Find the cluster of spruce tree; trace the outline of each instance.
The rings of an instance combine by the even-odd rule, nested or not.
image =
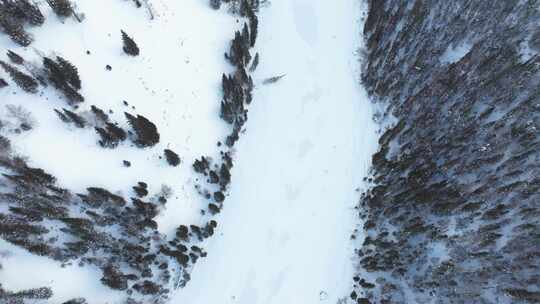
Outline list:
[[[220,116],[227,122],[233,125],[233,133],[226,139],[226,144],[231,148],[238,139],[241,129],[247,120],[247,106],[252,100],[253,81],[246,71],[250,62],[252,66],[251,71],[255,68],[258,63],[258,53],[253,60],[250,50],[255,44],[258,31],[258,19],[255,13],[255,8],[250,1],[245,0],[240,2],[244,8],[244,15],[248,17],[249,22],[244,24],[242,31],[237,31],[233,40],[232,40],[229,52],[225,54],[227,60],[237,68],[233,75],[223,75],[222,79],[223,99],[221,103],[221,112]]]
[[[227,189],[231,182],[231,174],[230,172],[233,167],[233,162],[230,153],[221,151],[221,161],[217,163],[213,164],[211,158],[202,156],[201,159],[197,159],[193,164],[194,171],[204,176],[205,176],[207,185],[214,190],[202,189],[200,185],[195,186],[199,193],[207,199],[211,201],[208,206],[208,210],[211,216],[220,212],[224,202]]]
[[[66,18],[71,16],[75,14],[74,13],[73,5],[70,0],[47,0],[47,2],[56,15],[62,18]]]
[[[219,9],[222,3],[225,3],[229,5],[229,8],[232,13],[239,14],[243,17],[247,16],[253,12],[257,12],[259,8],[262,3],[266,2],[266,0],[210,0],[210,6],[215,9]]]
[[[83,102],[85,98],[78,92],[81,88],[81,82],[77,68],[67,60],[57,55],[55,60],[44,56],[43,63],[48,80],[52,83],[54,87],[62,92],[68,100],[68,102],[72,105]]]
[[[52,297],[53,294],[52,291],[49,287],[43,287],[24,290],[16,292],[12,292],[4,289],[0,283],[0,303],[15,304],[21,304],[28,303],[28,301],[33,301],[46,300]]]
[[[92,264],[102,269],[102,283],[114,289],[126,291],[129,295],[135,292],[154,300],[157,296],[164,299],[167,292],[177,284],[184,285],[189,279],[186,269],[199,258],[207,254],[195,244],[212,235],[217,224],[212,221],[201,227],[195,225],[179,227],[179,231],[174,239],[169,242],[157,230],[156,216],[168,199],[164,197],[145,199],[148,195],[148,185],[141,181],[133,188],[135,196],[128,200],[103,188],[93,187],[88,188],[86,193],[72,194],[68,190],[57,187],[53,176],[40,169],[30,167],[21,159],[9,157],[10,153],[1,153],[0,158],[0,166],[6,174],[0,175],[0,181],[4,186],[0,194],[0,203],[4,211],[0,212],[0,237],[13,244],[24,248],[34,254],[46,256],[64,263],[77,260],[82,264]],[[70,239],[67,243],[50,237],[50,230],[61,227],[55,234],[60,233],[62,239]],[[5,298],[14,299],[14,294],[0,292],[0,299]],[[74,299],[72,303],[85,303],[80,299]],[[3,146],[9,150],[9,142]]]
[[[109,116],[101,109],[92,104],[90,113],[86,118],[82,115],[64,108],[60,110],[56,109],[54,110],[59,118],[65,123],[72,124],[78,128],[93,127],[100,138],[98,142],[101,147],[108,148],[115,148],[129,137],[135,145],[142,148],[151,147],[159,143],[160,137],[159,133],[155,124],[142,115],[133,115],[125,113],[128,123],[131,127],[131,130],[127,131],[117,125],[118,123],[110,120]],[[180,162],[179,156],[171,150],[167,149],[164,151],[167,162],[173,166],[177,166]],[[90,115],[93,117],[88,117]]]
[[[540,58],[536,39],[540,14],[530,1],[492,2],[459,0],[453,1],[428,0],[424,1],[370,0],[365,29],[366,47],[366,64],[362,79],[367,91],[392,122],[379,139],[379,150],[373,157],[373,186],[363,197],[357,209],[364,224],[359,236],[366,238],[356,252],[358,269],[351,298],[357,303],[428,303],[434,301],[441,304],[460,303],[540,303],[540,168],[537,163],[540,158]],[[471,45],[454,63],[443,60],[447,51],[457,45]],[[521,41],[528,41],[528,45],[537,50],[524,59]]]
[[[20,88],[29,93],[37,93],[39,84],[33,77],[22,72],[15,67],[10,64],[0,60],[0,66],[8,73],[11,78]]]
[[[30,34],[26,32],[24,26],[28,24],[36,26],[40,26],[44,23],[45,19],[38,6],[34,3],[27,0],[0,0],[0,27],[6,34],[10,36],[13,41],[22,46],[27,46],[32,42],[32,38]]]
[[[221,102],[220,117],[232,126],[232,132],[226,139],[226,144],[229,149],[233,147],[238,139],[243,126],[247,120],[247,106],[252,102],[253,81],[248,72],[253,72],[257,67],[259,60],[258,52],[253,58],[249,50],[255,45],[258,33],[258,19],[256,15],[260,2],[251,0],[224,0],[220,1],[209,1],[212,7],[218,9],[222,2],[229,4],[232,11],[246,17],[249,22],[245,23],[242,31],[236,31],[235,36],[231,43],[229,52],[225,54],[225,58],[236,68],[234,74],[222,74],[222,82],[223,98]],[[221,160],[215,163],[208,157],[202,157],[193,163],[194,172],[205,176],[206,186],[196,185],[197,192],[210,201],[206,210],[212,216],[220,212],[224,202],[227,189],[231,181],[231,171],[233,163],[230,151],[221,151]]]

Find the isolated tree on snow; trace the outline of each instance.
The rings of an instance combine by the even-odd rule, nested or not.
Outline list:
[[[130,37],[122,30],[121,32],[122,36],[123,44],[123,49],[126,54],[133,56],[138,56],[140,52],[140,51],[137,45],[134,40]]]
[[[37,81],[32,77],[18,70],[14,67],[6,62],[0,61],[0,65],[10,76],[15,83],[22,89],[27,92],[32,93],[36,93],[39,85]]]
[[[73,13],[73,7],[72,3],[68,0],[47,0],[47,2],[57,16],[65,18],[70,17]]]

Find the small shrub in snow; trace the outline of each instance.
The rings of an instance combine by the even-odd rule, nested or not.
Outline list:
[[[10,76],[15,83],[22,89],[27,92],[32,93],[37,93],[37,89],[39,85],[37,81],[32,77],[20,71],[11,65],[5,62],[0,61],[0,65]]]
[[[159,193],[158,194],[159,197],[163,197],[163,198],[167,199],[171,197],[173,193],[173,190],[169,185],[163,184]]]
[[[123,49],[126,54],[133,56],[138,56],[140,52],[140,51],[137,45],[134,40],[130,37],[122,30],[121,32],[122,36],[123,45]]]
[[[172,166],[177,166],[179,165],[181,161],[179,156],[173,151],[169,149],[165,149],[164,152],[165,157],[168,163]]]
[[[271,84],[276,83],[282,79],[282,78],[286,76],[286,74],[283,74],[281,75],[268,78],[263,81],[263,84]]]

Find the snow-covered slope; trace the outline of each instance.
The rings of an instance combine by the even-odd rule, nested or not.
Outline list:
[[[211,9],[206,1],[152,1],[154,20],[144,8],[137,9],[133,3],[121,0],[77,0],[77,10],[85,15],[82,24],[71,18],[62,23],[45,4],[41,6],[46,17],[45,25],[29,29],[36,41],[26,48],[19,47],[5,35],[0,35],[1,60],[7,60],[5,53],[9,48],[29,61],[41,65],[40,53],[46,56],[57,54],[69,60],[78,67],[82,83],[81,94],[86,98],[79,111],[89,111],[92,104],[106,111],[112,110],[111,119],[127,127],[124,112],[143,115],[156,124],[161,137],[159,144],[149,149],[140,149],[129,144],[121,144],[117,149],[104,149],[97,144],[99,137],[94,130],[71,128],[60,120],[52,109],[68,107],[60,94],[50,87],[35,95],[23,94],[14,84],[0,91],[1,111],[5,112],[5,104],[19,105],[31,110],[37,126],[32,130],[10,138],[15,150],[22,156],[28,157],[30,165],[42,168],[57,177],[60,185],[79,192],[90,186],[99,186],[129,194],[133,185],[140,181],[148,182],[151,192],[157,192],[163,184],[170,186],[175,192],[167,207],[171,212],[165,212],[160,220],[161,231],[169,231],[174,228],[174,222],[198,223],[198,209],[203,201],[193,188],[191,163],[197,156],[216,153],[216,143],[224,138],[228,130],[219,118],[220,74],[231,69],[223,57],[236,26],[235,19],[224,10],[216,11]],[[123,53],[120,29],[134,37],[141,50],[140,57],[131,57]],[[161,157],[165,148],[173,149],[184,161],[185,165],[175,168],[170,166]],[[123,159],[132,163],[130,168],[123,167]],[[111,71],[106,70],[107,65],[112,67]],[[8,78],[2,70],[0,75]]]
[[[0,149],[0,172],[12,176],[0,178],[0,224],[2,236],[38,254],[53,257],[56,261],[33,255],[4,241],[0,241],[0,282],[3,289],[14,292],[30,288],[51,287],[53,294],[50,302],[59,303],[75,297],[85,297],[89,303],[123,303],[127,294],[113,291],[100,283],[111,263],[115,264],[112,277],[118,280],[116,288],[132,293],[134,288],[158,301],[166,299],[166,293],[189,279],[186,267],[176,267],[175,257],[179,264],[191,263],[204,254],[196,247],[189,248],[190,256],[162,248],[175,236],[175,230],[180,225],[202,227],[204,236],[208,238],[208,217],[201,212],[207,208],[208,202],[195,188],[201,178],[193,173],[193,161],[202,155],[219,158],[218,142],[224,142],[231,129],[220,119],[221,75],[234,70],[222,55],[229,50],[230,40],[243,23],[225,7],[213,11],[207,1],[141,1],[143,7],[137,8],[133,1],[111,1],[77,0],[75,10],[83,22],[78,22],[73,18],[58,18],[45,2],[38,4],[45,18],[45,23],[40,27],[25,27],[35,40],[28,48],[17,45],[4,34],[0,35],[0,61],[10,62],[6,53],[10,49],[25,59],[23,65],[11,64],[24,73],[38,78],[43,76],[43,57],[67,59],[77,67],[82,85],[80,92],[85,101],[73,107],[62,93],[51,85],[41,84],[35,94],[26,93],[13,82],[4,68],[0,72],[0,78],[7,80],[9,86],[0,89],[0,140],[9,139],[10,147],[5,149],[3,140]],[[108,120],[127,131],[131,129],[124,112],[145,117],[157,127],[160,143],[141,148],[131,140],[124,140],[115,148],[100,147],[100,138],[94,128],[104,126],[91,109],[92,105],[103,110]],[[98,187],[98,197],[103,194],[101,188],[111,192],[97,200],[120,202],[120,206],[105,207],[88,206],[85,196],[88,187]],[[169,286],[160,286],[159,296],[153,297],[152,285],[124,285],[126,281],[143,280],[151,275],[170,282]],[[140,49],[140,56],[127,56],[122,49],[121,29],[133,37]],[[62,121],[55,111],[65,108],[87,120],[83,129]],[[181,158],[180,166],[171,166],[164,155],[165,148],[176,152]],[[38,176],[37,184],[30,177],[30,182],[16,180],[28,174]],[[46,215],[44,221],[40,216],[27,220],[36,209]],[[41,175],[40,171],[27,171],[28,167],[40,168],[53,176]],[[64,250],[67,245],[86,253],[72,256],[73,249]],[[191,231],[184,242],[190,246]],[[168,265],[163,256],[172,256]],[[17,157],[25,160],[17,164]],[[35,186],[35,193],[27,190]],[[17,190],[22,183],[24,191]],[[114,271],[125,272],[118,276]]]
[[[263,52],[262,62],[254,77],[259,79],[286,74],[278,83],[266,85],[259,84],[255,91],[246,133],[237,146],[237,163],[232,172],[234,177],[230,195],[219,220],[221,227],[217,236],[210,240],[207,249],[209,256],[195,266],[191,282],[174,296],[174,302],[196,304],[220,303],[261,304],[316,303],[320,302],[334,303],[347,296],[352,282],[352,249],[350,237],[355,226],[354,205],[360,194],[354,190],[362,185],[362,179],[367,173],[371,155],[376,149],[375,126],[371,119],[371,109],[365,93],[359,83],[359,59],[355,51],[361,47],[361,9],[359,1],[292,0],[288,1],[275,1],[262,11],[258,46]]]

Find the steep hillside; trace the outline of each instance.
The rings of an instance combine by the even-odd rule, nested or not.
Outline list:
[[[539,152],[540,104],[539,9],[537,1],[429,1],[369,0],[369,12],[364,32],[367,43],[367,58],[362,80],[375,103],[387,107],[377,118],[389,126],[379,140],[380,150],[373,158],[373,187],[363,198],[358,206],[363,222],[360,247],[358,251],[358,273],[352,298],[358,303],[536,303],[540,301],[540,205]]]

